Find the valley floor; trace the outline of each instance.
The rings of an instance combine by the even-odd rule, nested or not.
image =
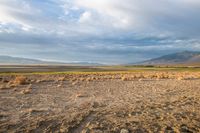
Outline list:
[[[153,133],[163,132],[170,133],[176,132],[187,133],[195,133],[200,132],[200,81],[199,77],[187,78],[179,78],[175,77],[179,73],[171,74],[175,76],[171,78],[168,76],[163,76],[158,77],[159,73],[156,73],[157,76],[143,76],[133,73],[97,73],[93,74],[77,74],[37,75],[15,76],[10,75],[0,76],[1,83],[0,96],[0,132],[46,132],[91,133],[107,133],[111,132],[116,133]],[[190,74],[185,74],[183,75],[187,76]]]

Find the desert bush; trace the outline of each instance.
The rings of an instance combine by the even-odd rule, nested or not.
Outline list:
[[[87,83],[88,82],[93,80],[89,77],[87,78],[86,79]]]
[[[3,84],[4,85],[0,85],[0,89],[2,90],[5,89],[9,89],[11,88],[7,85]]]
[[[178,79],[176,80],[184,80],[184,77],[180,76],[176,78]]]
[[[73,82],[77,80],[77,78],[74,78],[70,79],[71,82]]]
[[[86,80],[83,78],[78,79],[81,81],[82,81]]]
[[[58,77],[57,81],[64,81],[66,78],[67,77]]]
[[[0,76],[0,82],[4,81],[3,80],[2,76],[1,78]]]
[[[4,78],[1,80],[1,82],[6,83],[10,82],[9,81],[8,79]]]
[[[128,81],[128,78],[124,76],[120,78],[124,81]]]
[[[24,76],[16,76],[14,80],[9,83],[11,85],[23,85],[28,84],[28,81],[26,77]]]

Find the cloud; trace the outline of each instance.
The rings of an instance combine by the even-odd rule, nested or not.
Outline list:
[[[172,35],[179,34],[179,36],[187,36],[191,34],[191,36],[196,35],[194,36],[199,36],[199,32],[200,25],[199,27],[200,17],[197,16],[200,12],[200,5],[198,0],[169,0],[163,1],[165,0],[148,0],[150,1],[143,0],[137,1],[139,0],[124,0],[123,2],[119,0],[97,0],[93,1],[87,0],[76,0],[76,4],[83,8],[96,12],[102,17],[102,16],[107,20],[107,24],[109,24],[115,28],[122,28],[139,32],[147,32],[157,34],[163,33]]]
[[[81,23],[87,22],[91,20],[91,13],[87,11],[83,13],[80,18],[79,21]]]
[[[134,62],[154,57],[173,52],[184,50],[200,50],[200,16],[200,4],[199,0],[139,0],[123,0],[125,1],[117,0],[48,0],[44,1],[36,0],[32,1],[24,0],[1,0],[0,5],[0,52],[4,54],[19,56],[29,56],[34,58],[51,59],[55,59],[69,61],[85,61],[108,62],[120,63],[125,62]],[[8,50],[12,47],[13,50]]]

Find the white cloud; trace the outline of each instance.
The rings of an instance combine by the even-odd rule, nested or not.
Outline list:
[[[6,0],[8,1],[4,1],[0,2],[0,23],[4,24],[19,25],[19,28],[20,26],[22,30],[26,30],[27,31],[31,29],[32,28],[31,23],[27,22],[24,18],[26,16],[30,16],[37,13],[37,10],[31,9],[31,7],[28,2],[24,1],[26,0],[21,0],[20,2],[16,0]]]
[[[87,22],[91,20],[91,16],[92,16],[90,12],[89,11],[85,11],[81,16],[79,20],[80,24],[81,23]]]
[[[16,46],[22,43],[32,45],[40,44],[41,46],[46,45],[53,44],[59,48],[58,44],[66,45],[70,49],[75,49],[80,46],[79,50],[87,51],[89,56],[89,50],[96,51],[92,54],[102,53],[106,53],[103,48],[107,49],[107,54],[126,54],[132,52],[136,49],[144,50],[149,48],[162,50],[165,48],[172,50],[183,49],[192,49],[199,48],[200,36],[200,15],[200,0],[119,0],[49,0],[43,1],[35,0],[37,1],[23,0],[0,0],[0,36],[4,42],[0,42],[1,46],[7,41],[13,43],[17,40]],[[7,34],[12,34],[12,39],[6,38]],[[17,35],[21,36],[16,39]],[[191,40],[196,40],[193,42],[189,41]]]
[[[71,29],[77,32],[77,26],[80,30],[82,32],[86,25],[93,29],[94,32],[103,31],[100,29],[104,29],[103,33],[104,32],[111,32],[109,31],[118,32],[133,32],[137,34],[146,34],[158,36],[161,34],[185,36],[200,36],[199,32],[200,26],[199,27],[200,18],[198,15],[200,12],[200,4],[199,0],[139,0],[123,0],[125,1],[117,0],[59,0],[51,0],[52,4],[44,4],[43,6],[39,7],[35,5],[31,2],[27,0],[2,0],[0,3],[0,23],[12,23],[21,25],[22,29],[30,31],[31,28],[46,31],[52,30],[51,27],[55,27],[53,32],[65,33],[70,32],[66,29]],[[58,10],[59,8],[63,9],[63,13]],[[39,3],[45,3],[44,1]],[[51,10],[48,8],[54,8]],[[53,13],[55,14],[48,14]]]
[[[93,0],[94,1],[88,0],[75,0],[76,5],[87,10],[93,11],[98,13],[102,25],[108,25],[113,28],[122,28],[128,30],[132,30],[135,32],[148,32],[150,33],[155,32],[156,34],[167,33],[171,32],[172,35],[178,35],[182,36],[192,34],[192,35],[197,34],[199,37],[199,31],[200,27],[198,23],[200,22],[200,17],[196,15],[200,14],[200,4],[199,0],[142,0],[138,1],[138,0]],[[93,22],[99,21],[98,19],[94,19]],[[184,33],[188,31],[188,34]]]

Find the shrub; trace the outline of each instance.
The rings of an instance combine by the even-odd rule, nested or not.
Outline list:
[[[24,85],[28,83],[27,80],[28,79],[24,76],[19,76],[15,77],[15,78],[12,82],[11,80],[11,84],[16,85]]]

